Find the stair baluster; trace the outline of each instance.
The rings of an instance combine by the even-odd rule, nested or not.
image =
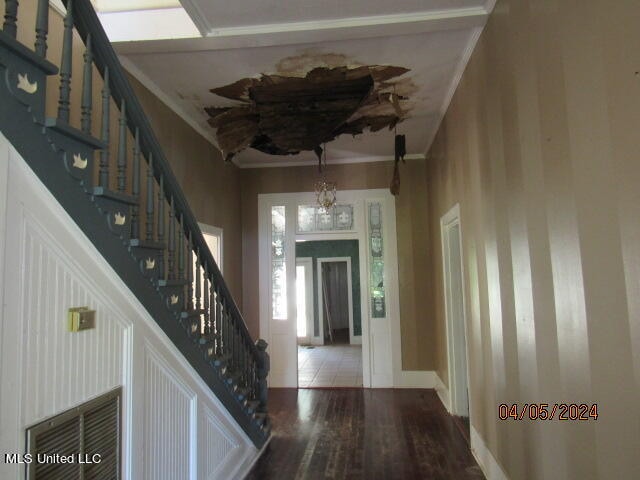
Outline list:
[[[62,53],[60,71],[60,77],[59,96],[57,120],[62,124],[68,124],[70,116],[70,100],[72,68],[73,32],[73,27],[72,0],[68,0],[67,11],[64,21],[64,27]]]
[[[179,219],[178,240],[178,280],[182,281],[186,280],[185,275],[185,268],[184,264],[185,260],[184,241],[184,216],[181,212]],[[183,289],[183,309],[187,310],[187,296],[184,294],[187,289],[186,284]]]
[[[187,311],[190,312],[194,309],[194,286],[193,257],[194,256],[193,251],[194,250],[192,237],[192,233],[190,231],[188,235],[187,260],[187,278],[188,282],[187,287]]]
[[[135,137],[133,153],[132,176],[132,193],[135,198],[138,199],[140,195],[140,159],[141,153],[140,146],[139,129],[136,128],[135,133]],[[139,204],[137,203],[132,206],[131,221],[131,238],[137,239],[140,238]]]
[[[169,232],[168,255],[168,280],[175,280],[175,233],[176,226],[175,217],[175,206],[173,197],[171,197],[169,208]]]
[[[200,262],[201,260],[200,255],[200,251],[199,246],[196,250],[196,266],[195,281],[196,279],[195,288],[195,309],[199,311],[201,308],[201,271]]]
[[[104,85],[102,91],[102,113],[101,136],[101,140],[104,144],[104,148],[100,152],[99,186],[108,189],[109,185],[109,169],[110,149],[109,145],[110,135],[110,101],[111,95],[109,83],[109,67],[107,66],[104,70]]]
[[[81,130],[88,135],[91,135],[91,127],[92,101],[93,57],[91,47],[91,37],[90,33],[87,37],[85,53],[84,54],[83,84],[81,108]]]
[[[126,107],[126,103],[124,99],[121,102],[119,122],[119,131],[117,165],[117,169],[118,173],[117,178],[117,188],[120,193],[125,193],[126,187],[127,148],[127,130]]]
[[[158,196],[158,210],[157,233],[157,238],[159,243],[163,243],[165,236],[165,223],[164,204],[165,200],[164,187],[164,177],[160,176]],[[162,249],[162,255],[160,260],[159,269],[159,278],[164,280],[165,276],[165,249]]]
[[[5,5],[5,11],[3,27],[3,31],[13,38],[15,39],[17,35],[18,4],[19,2],[16,0],[6,0]]]
[[[46,58],[49,17],[49,0],[38,0],[36,19],[36,30],[35,51],[41,58]]]
[[[203,280],[203,308],[204,312],[203,325],[203,330],[207,341],[211,340],[210,319],[209,309],[208,278],[208,272],[206,263],[203,268],[204,277]]]
[[[147,165],[146,210],[146,222],[145,226],[146,234],[146,240],[150,242],[154,240],[154,187],[153,164],[153,154],[150,152]]]
[[[215,291],[215,306],[216,328],[216,332],[218,336],[216,344],[216,354],[220,357],[223,353],[222,344],[223,333],[222,328],[223,324],[222,315],[222,306],[221,299],[218,288],[216,286]]]

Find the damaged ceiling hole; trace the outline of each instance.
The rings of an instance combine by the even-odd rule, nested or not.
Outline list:
[[[231,160],[235,154],[247,148],[252,148],[271,155],[292,155],[304,151],[318,151],[319,146],[345,134],[357,135],[367,131],[375,132],[385,128],[392,129],[400,122],[406,119],[411,109],[408,96],[404,92],[408,91],[407,79],[397,79],[410,70],[397,66],[370,65],[366,66],[315,67],[302,76],[286,75],[263,75],[258,78],[245,78],[231,84],[210,90],[216,95],[239,102],[235,107],[220,107],[212,106],[205,109],[209,117],[208,123],[216,129],[216,136],[226,160]]]

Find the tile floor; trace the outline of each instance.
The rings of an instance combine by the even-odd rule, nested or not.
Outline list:
[[[299,388],[330,387],[362,387],[363,383],[362,376],[362,350],[360,345],[331,345],[327,346],[315,346],[311,348],[298,345],[298,376]]]

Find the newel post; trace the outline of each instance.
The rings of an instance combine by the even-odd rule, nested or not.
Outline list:
[[[259,404],[258,411],[263,412],[267,412],[268,389],[267,382],[267,378],[270,368],[270,359],[269,355],[266,351],[268,344],[265,340],[259,339],[255,344],[258,350],[257,375],[257,389]]]

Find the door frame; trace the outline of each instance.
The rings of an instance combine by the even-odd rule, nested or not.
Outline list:
[[[219,262],[218,267],[221,273],[223,273],[224,255],[224,240],[223,229],[219,227],[204,223],[198,221],[198,224],[203,234],[206,234],[218,237],[218,250],[217,255],[219,258]],[[210,253],[214,254],[214,252]]]
[[[317,281],[318,307],[319,331],[321,344],[324,345],[324,308],[322,284],[322,263],[343,262],[347,262],[348,295],[349,330],[349,340],[350,344],[361,344],[361,336],[360,341],[356,341],[354,335],[353,299],[352,266],[350,257],[321,257],[317,259]]]
[[[295,315],[295,254],[295,240],[334,240],[355,239],[359,240],[360,279],[361,283],[363,387],[386,388],[406,385],[402,368],[398,268],[395,198],[387,189],[369,189],[365,190],[341,190],[336,193],[339,202],[354,205],[354,225],[352,230],[347,231],[308,233],[301,234],[296,231],[297,205],[315,205],[317,201],[315,192],[258,194],[258,217],[259,289],[258,293],[260,336],[272,345],[267,349],[271,356],[272,370],[268,380],[272,387],[297,388],[297,359],[288,343],[284,345],[282,325],[273,324],[278,331],[272,330],[271,253],[271,208],[275,206],[285,206],[286,224],[291,226],[285,230],[285,252],[287,268],[288,315]],[[368,209],[371,203],[378,203],[382,206],[383,214],[384,271],[386,310],[384,318],[373,318],[371,309],[369,280]],[[291,355],[285,359],[279,358],[284,355]],[[288,333],[292,339],[298,336]],[[274,337],[277,345],[273,345]]]
[[[298,266],[305,266],[305,281],[306,303],[307,316],[306,321],[306,329],[307,335],[304,337],[298,337],[298,344],[302,338],[304,343],[312,344],[314,341],[314,326],[313,321],[314,317],[313,298],[313,257],[296,257],[296,273]],[[296,319],[296,325],[297,323],[297,317]]]
[[[466,319],[466,302],[464,284],[464,269],[462,243],[462,229],[460,219],[460,206],[456,203],[446,214],[442,216],[440,221],[443,270],[443,281],[445,300],[445,307],[449,394],[449,410],[452,415],[465,416],[470,416],[469,378],[467,317]],[[458,249],[460,265],[460,291],[462,302],[460,325],[455,325],[449,309],[451,298],[451,278],[449,242],[449,231],[457,225],[459,234],[458,243]],[[462,338],[455,332],[463,332]]]

